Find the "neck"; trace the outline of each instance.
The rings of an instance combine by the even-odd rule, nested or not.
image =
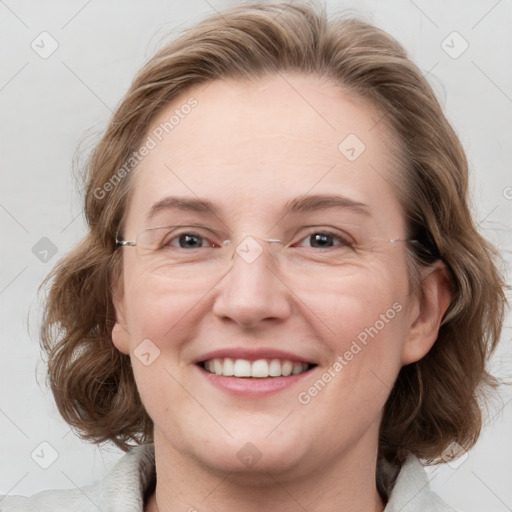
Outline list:
[[[301,474],[294,468],[284,472],[275,473],[263,470],[258,472],[242,473],[238,471],[224,472],[215,471],[175,450],[166,439],[155,432],[155,455],[157,482],[155,493],[149,498],[145,512],[172,512],[180,510],[192,512],[228,512],[235,511],[258,512],[262,510],[270,512],[290,512],[300,510],[330,512],[338,511],[349,512],[383,512],[384,504],[377,490],[375,474],[376,464],[376,450],[361,450],[357,445],[341,458],[337,456],[334,461],[328,461]]]

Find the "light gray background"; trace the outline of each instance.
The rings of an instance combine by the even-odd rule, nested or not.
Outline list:
[[[70,169],[77,144],[86,137],[90,146],[105,125],[113,109],[127,89],[135,72],[168,36],[237,1],[116,1],[82,0],[45,2],[0,0],[0,105],[2,116],[0,126],[1,159],[0,222],[2,227],[0,289],[1,338],[0,355],[0,493],[30,494],[43,489],[81,487],[100,478],[121,455],[115,448],[97,448],[78,439],[60,418],[44,382],[44,370],[38,346],[39,307],[36,294],[38,286],[51,267],[84,233],[80,196]],[[512,5],[510,0],[469,1],[423,0],[363,1],[326,1],[329,13],[348,8],[393,34],[409,51],[412,58],[427,75],[466,149],[470,163],[474,211],[483,232],[500,248],[510,263],[512,204]],[[512,391],[504,389],[501,400],[493,404],[480,441],[459,466],[430,470],[433,488],[451,505],[466,511],[504,512],[512,509]],[[504,330],[502,346],[493,361],[493,370],[503,377],[512,373],[510,316]],[[32,249],[46,236],[59,251],[46,262],[40,260]],[[44,60],[31,46],[33,40],[45,52],[52,42],[40,34],[46,30],[59,45],[56,51]],[[48,441],[58,457],[46,470],[37,465],[52,462],[52,450],[39,444]],[[468,49],[455,59],[465,43],[454,31],[467,41]]]

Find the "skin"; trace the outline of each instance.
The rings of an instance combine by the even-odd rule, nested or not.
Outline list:
[[[115,296],[117,322],[111,339],[121,352],[131,355],[134,373],[142,401],[154,423],[157,487],[146,505],[146,511],[208,510],[297,511],[337,510],[367,512],[385,509],[375,483],[378,432],[386,399],[401,367],[423,357],[435,342],[439,325],[450,299],[445,269],[440,263],[423,271],[423,294],[411,294],[404,244],[378,243],[343,266],[325,270],[309,281],[302,273],[281,275],[266,252],[250,265],[237,256],[223,279],[210,277],[191,285],[179,280],[174,283],[145,266],[133,248],[123,248],[123,272]],[[405,218],[392,186],[393,162],[384,141],[392,137],[374,109],[364,101],[351,97],[340,87],[318,77],[289,73],[250,82],[217,81],[190,89],[161,112],[148,134],[192,95],[199,103],[142,161],[135,173],[124,229],[125,240],[133,240],[148,224],[143,219],[153,204],[168,196],[196,196],[217,203],[220,217],[186,216],[193,221],[212,225],[220,240],[248,235],[280,238],[296,225],[335,225],[339,217],[349,234],[360,239],[405,238]],[[229,395],[199,377],[194,360],[208,351],[228,347],[274,347],[304,356],[319,365],[297,384],[272,395],[247,399]],[[296,396],[313,385],[351,345],[352,341],[397,302],[403,309],[306,405],[299,403]],[[338,209],[282,217],[282,206],[289,200],[306,195],[338,193],[367,205],[368,215]],[[351,163],[337,148],[348,134],[356,134],[367,148]],[[146,367],[133,353],[143,339],[150,339],[161,353]],[[236,453],[249,441],[262,456],[252,468],[242,464]],[[169,223],[173,212],[163,212],[151,224]]]

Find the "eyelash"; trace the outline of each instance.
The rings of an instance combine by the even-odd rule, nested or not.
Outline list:
[[[354,244],[348,238],[329,230],[320,230],[318,229],[310,232],[298,241],[301,242],[315,235],[325,235],[331,237],[335,240],[341,242],[336,246],[325,247],[325,249],[332,249],[338,247],[353,247]],[[184,231],[174,235],[168,242],[163,244],[163,247],[174,247],[184,249],[183,247],[177,247],[172,245],[172,241],[178,240],[181,236],[188,235],[199,238],[208,242],[209,242],[209,245],[199,247],[200,248],[209,247],[213,247],[212,243],[205,237],[197,233],[189,231]],[[322,249],[321,247],[317,248],[309,246],[303,246],[299,245],[299,247],[303,247],[315,249]],[[217,244],[215,244],[216,247],[221,247]],[[191,249],[197,249],[198,247],[194,247]],[[295,246],[298,244],[294,244],[291,246]]]

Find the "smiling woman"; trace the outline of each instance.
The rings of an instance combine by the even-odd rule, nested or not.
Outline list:
[[[452,510],[431,491],[419,459],[436,464],[461,454],[477,441],[482,423],[479,399],[495,382],[485,366],[499,338],[504,306],[503,283],[494,263],[494,250],[477,232],[467,205],[468,171],[464,152],[425,78],[394,39],[379,29],[356,19],[327,20],[325,14],[304,3],[264,3],[242,5],[200,23],[166,46],[139,72],[89,161],[85,211],[90,230],[85,238],[52,272],[41,341],[48,354],[49,380],[62,416],[85,438],[100,443],[109,440],[128,452],[109,476],[83,494],[77,490],[47,492],[30,498],[6,497],[2,510],[30,510],[47,506],[54,510],[242,510],[247,511],[338,510],[342,502],[344,512]],[[141,155],[132,166],[125,167],[134,154]]]

